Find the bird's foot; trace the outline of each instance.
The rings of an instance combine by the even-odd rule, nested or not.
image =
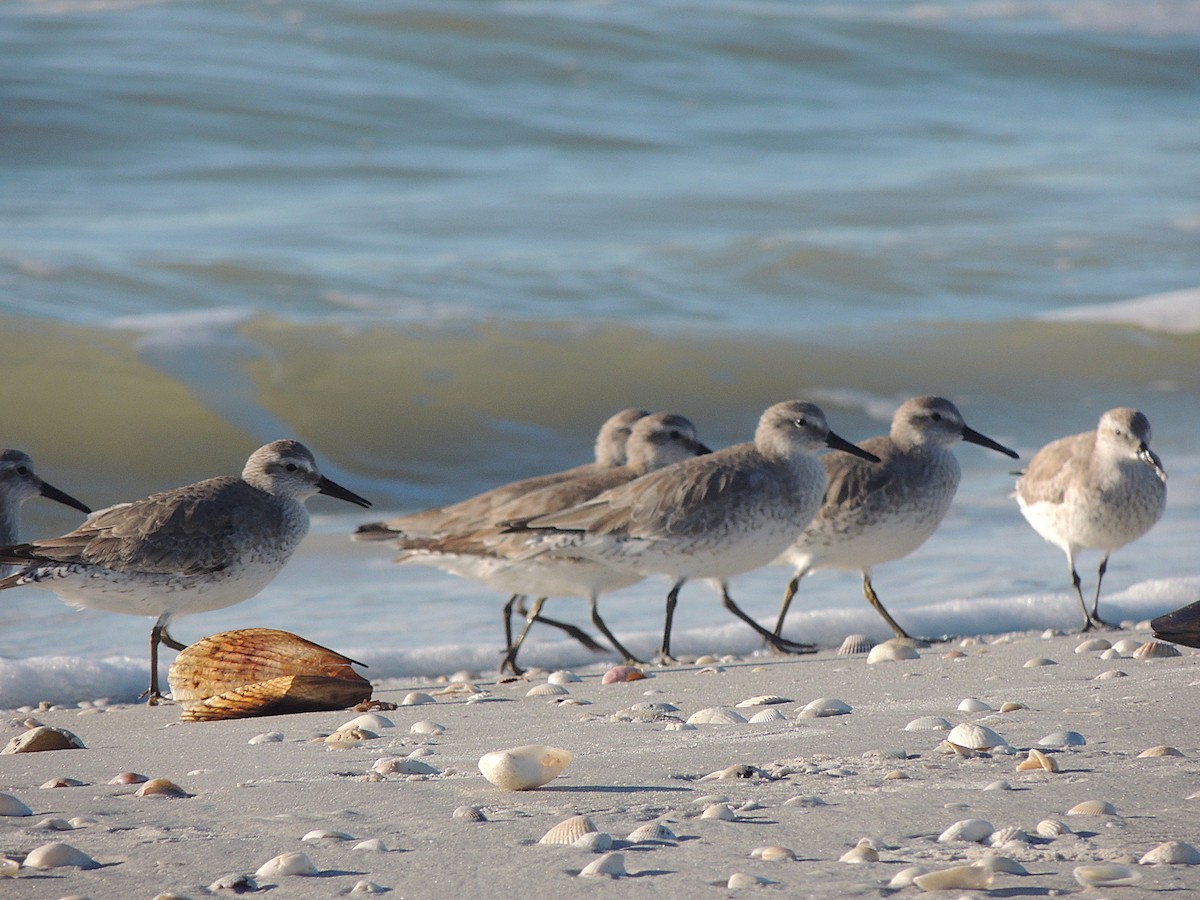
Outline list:
[[[678,664],[678,660],[674,657],[667,653],[660,652],[655,658],[654,664],[661,667],[664,667]]]
[[[781,656],[817,653],[817,645],[797,642],[775,635],[766,639],[769,647],[774,655]]]
[[[1081,635],[1093,631],[1110,631],[1119,630],[1120,626],[1101,619],[1097,616],[1089,615],[1081,631]]]

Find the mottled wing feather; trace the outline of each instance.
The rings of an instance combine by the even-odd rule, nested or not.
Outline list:
[[[1094,432],[1086,432],[1058,439],[1046,445],[1034,455],[1021,478],[1017,482],[1017,493],[1026,506],[1044,502],[1061,504],[1069,487],[1073,482],[1084,483],[1087,477],[1080,471],[1086,464],[1088,446],[1095,438]]]
[[[892,497],[905,482],[904,458],[888,437],[875,437],[859,442],[859,446],[880,458],[880,463],[873,463],[845,453],[829,453],[822,457],[828,480],[822,504],[815,518],[831,518],[849,509],[865,506],[887,507],[891,505]]]

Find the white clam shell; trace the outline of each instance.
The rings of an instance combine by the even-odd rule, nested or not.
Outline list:
[[[733,708],[727,707],[709,707],[693,713],[685,722],[690,725],[711,724],[721,725],[745,724],[748,720]]]
[[[480,758],[478,765],[479,770],[489,782],[503,790],[515,791],[528,790],[547,784],[563,772],[572,759],[572,754],[566,750],[539,744],[532,744],[508,750],[491,751]]]
[[[974,750],[988,750],[996,747],[1007,746],[1007,741],[995,731],[985,726],[973,723],[963,723],[952,728],[945,738],[945,742]]]
[[[571,846],[576,849],[594,853],[601,853],[611,850],[614,842],[612,835],[606,832],[590,832],[579,837]]]
[[[375,852],[389,852],[389,849],[381,839],[377,838],[372,838],[357,843],[351,849],[352,851]]]
[[[374,894],[386,893],[387,889],[373,882],[364,879],[356,882],[349,892],[350,895]]]
[[[310,858],[304,852],[291,852],[276,856],[261,865],[255,873],[256,878],[275,878],[289,876],[313,876],[320,873]]]
[[[918,731],[949,731],[952,727],[952,723],[948,720],[939,716],[923,716],[911,721],[906,725],[904,730],[909,732]]]
[[[85,749],[85,745],[78,736],[66,729],[52,726],[38,725],[11,739],[4,748],[0,750],[0,754],[10,754],[26,752],[39,752],[69,749]]]
[[[860,634],[852,634],[846,636],[837,651],[837,655],[855,655],[869,652],[875,645],[869,636]]]
[[[424,692],[415,691],[407,693],[400,703],[401,706],[423,705],[432,704],[436,702],[434,697],[429,694]]]
[[[579,877],[603,877],[618,878],[627,875],[623,854],[618,852],[607,852],[583,868],[579,873]]]
[[[873,647],[869,652],[866,660],[868,664],[876,664],[882,662],[920,659],[920,655],[915,648],[908,643],[891,639]]]
[[[1026,843],[1030,843],[1030,836],[1023,830],[1016,826],[1005,826],[994,831],[988,840],[989,844],[994,847],[1001,847],[1009,842]]]
[[[549,684],[561,685],[582,682],[582,678],[577,674],[571,671],[565,670],[559,670],[550,674],[547,680]]]
[[[737,872],[731,875],[727,882],[726,886],[728,890],[736,890],[757,887],[772,883],[767,879],[763,877],[748,873]]]
[[[736,815],[731,807],[728,803],[717,803],[705,807],[699,818],[705,819],[725,821],[736,821]]]
[[[371,770],[381,775],[441,775],[440,770],[433,766],[418,759],[410,757],[385,757],[378,760],[372,765]]]
[[[1113,804],[1107,801],[1095,800],[1088,800],[1077,804],[1067,811],[1065,815],[1095,815],[1114,816],[1117,814],[1116,809]]]
[[[24,817],[33,815],[31,808],[14,796],[6,793],[0,793],[0,816]]]
[[[1145,749],[1139,754],[1137,758],[1180,757],[1185,756],[1182,752],[1174,747],[1166,745],[1159,745]]]
[[[1139,861],[1139,865],[1155,865],[1159,864],[1174,865],[1200,865],[1200,851],[1190,844],[1179,841],[1169,841],[1160,844],[1142,856]]]
[[[282,732],[273,731],[271,732],[261,733],[250,738],[247,743],[253,745],[283,742],[284,736]]]
[[[656,822],[650,822],[637,827],[627,836],[627,840],[634,843],[650,841],[666,841],[673,842],[678,839],[672,829],[662,823]]]
[[[993,880],[993,873],[986,868],[970,865],[965,865],[926,873],[913,878],[913,884],[924,891],[935,891],[957,889],[981,890],[990,887]]]
[[[1125,885],[1134,883],[1140,879],[1140,874],[1129,866],[1117,864],[1095,864],[1075,867],[1073,874],[1076,881],[1084,887]]]
[[[540,697],[545,698],[563,696],[569,695],[569,690],[560,684],[547,682],[535,685],[526,692],[526,697]]]
[[[1038,746],[1050,749],[1056,749],[1070,747],[1077,747],[1086,745],[1086,740],[1082,734],[1074,731],[1058,731],[1044,737],[1038,741]]]
[[[869,839],[861,839],[856,846],[842,855],[839,859],[840,862],[854,864],[878,862],[880,858],[877,850]]]
[[[1058,665],[1055,660],[1043,657],[1028,659],[1023,665],[1024,668],[1032,668]]]
[[[70,845],[60,842],[51,842],[42,845],[29,852],[24,861],[23,865],[28,868],[41,869],[68,867],[77,867],[83,869],[91,869],[99,867],[99,863],[86,853]]]
[[[1124,655],[1131,654],[1141,646],[1142,642],[1132,638],[1125,638],[1112,643],[1112,648]]]
[[[807,703],[798,714],[796,718],[818,718],[845,715],[852,713],[851,706],[838,698],[820,698]]]
[[[422,735],[432,735],[445,733],[445,726],[430,720],[421,720],[412,724],[409,730],[411,734]]]
[[[1076,646],[1074,652],[1077,654],[1102,651],[1112,649],[1112,645],[1107,639],[1101,638],[1092,638],[1083,642]]]
[[[341,725],[337,730],[342,730],[356,727],[368,731],[377,733],[381,730],[394,727],[394,723],[386,717],[375,713],[365,713]]]
[[[353,840],[352,836],[344,832],[328,830],[312,830],[305,834],[300,841],[310,843],[324,841],[334,841],[339,842]]]
[[[782,721],[786,721],[786,716],[774,707],[761,710],[750,717],[749,723],[754,724],[758,724]]]
[[[986,840],[994,831],[994,826],[986,820],[975,818],[959,820],[943,831],[938,838],[938,842],[945,843],[960,841],[976,843]]]
[[[776,695],[760,695],[740,702],[736,706],[742,708],[783,704],[793,702],[788,698]]]
[[[789,848],[778,845],[769,845],[756,848],[750,854],[751,858],[761,859],[765,861],[795,860],[796,856],[795,852]]]
[[[921,866],[909,866],[894,875],[888,884],[888,888],[899,889],[913,886],[915,877],[926,874],[929,870]]]
[[[977,698],[965,698],[958,704],[957,711],[969,713],[993,711],[993,707],[986,702]]]
[[[1026,876],[1030,873],[1017,861],[1009,857],[988,854],[975,861],[973,864],[996,874],[1008,874],[1020,876]]]
[[[540,844],[569,845],[574,844],[579,838],[586,834],[597,832],[597,828],[591,818],[583,815],[576,815],[556,824],[545,833],[539,841]]]

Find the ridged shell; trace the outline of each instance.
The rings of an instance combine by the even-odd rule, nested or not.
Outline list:
[[[1074,652],[1078,654],[1101,651],[1112,649],[1112,644],[1107,640],[1103,638],[1092,638],[1077,645]]]
[[[1030,836],[1023,830],[1015,826],[1005,826],[993,832],[987,842],[994,847],[1001,847],[1009,842],[1026,843],[1030,843]]]
[[[735,710],[729,707],[712,707],[699,710],[691,715],[685,722],[692,725],[707,724],[727,725],[736,724],[745,724],[748,720]]]
[[[575,815],[557,824],[548,830],[538,842],[542,844],[567,845],[574,844],[579,838],[586,834],[597,832],[595,824],[589,817],[582,815]]]
[[[565,687],[559,684],[547,682],[532,686],[526,693],[526,697],[555,697],[569,695],[569,690]]]
[[[0,816],[19,817],[24,817],[31,816],[32,812],[31,808],[14,796],[6,793],[0,793]]]
[[[1140,874],[1131,867],[1118,864],[1095,864],[1076,867],[1073,871],[1073,875],[1076,881],[1084,887],[1125,885],[1134,883],[1140,879]]]
[[[271,629],[254,628],[224,632],[204,638],[183,650],[169,668],[169,679],[174,699],[181,704],[183,721],[203,721],[322,710],[344,709],[372,696],[370,683],[351,668],[356,661],[293,634]]]
[[[304,852],[291,852],[275,856],[259,867],[255,873],[256,878],[275,878],[287,876],[313,876],[318,875],[319,871],[310,858]]]
[[[855,655],[869,652],[875,645],[873,641],[866,635],[858,634],[852,634],[846,636],[836,652],[841,656]]]
[[[786,721],[786,716],[777,709],[773,708],[767,708],[755,713],[748,721],[752,724],[758,724],[782,721]]]
[[[617,852],[607,852],[583,868],[579,873],[579,877],[603,877],[618,878],[627,875],[624,862],[624,854]]]
[[[1147,749],[1139,753],[1137,758],[1176,757],[1183,757],[1184,755],[1181,751],[1174,747],[1163,745],[1158,745]]]
[[[1095,800],[1088,800],[1077,804],[1067,811],[1065,815],[1093,815],[1114,816],[1117,814],[1116,809],[1113,804],[1107,801]]]
[[[456,820],[477,823],[487,822],[486,814],[478,807],[470,805],[461,805],[453,811],[452,818]]]
[[[1052,838],[1067,834],[1073,833],[1071,829],[1064,823],[1059,820],[1045,819],[1038,823],[1035,830],[1038,835],[1042,837]]]
[[[656,822],[642,824],[627,835],[627,840],[634,843],[654,841],[667,841],[672,842],[678,840],[676,834],[666,825]]]
[[[173,799],[190,798],[194,795],[186,791],[178,785],[166,778],[153,778],[143,783],[135,793],[136,797],[144,797],[159,796]]]
[[[509,750],[492,751],[481,757],[478,764],[479,770],[489,782],[503,790],[515,791],[528,790],[544,785],[562,773],[572,759],[572,753],[559,748],[536,744],[527,745]]]
[[[0,750],[0,754],[11,754],[27,752],[40,752],[76,749],[85,749],[83,741],[67,729],[51,726],[41,725],[32,728],[11,739],[4,748]]]
[[[768,706],[788,703],[793,702],[791,699],[776,695],[760,695],[740,702],[735,706],[738,708],[745,708],[761,706]]]
[[[845,715],[852,713],[851,706],[838,698],[820,698],[810,702],[798,713],[797,718],[818,718]]]
[[[1193,846],[1187,843],[1179,841],[1169,841],[1158,845],[1144,855],[1139,861],[1139,865],[1154,865],[1158,864],[1175,865],[1200,865],[1200,852]]]
[[[924,891],[934,891],[956,889],[982,890],[990,887],[994,874],[987,869],[978,866],[968,865],[933,871],[913,878],[913,884]]]
[[[952,727],[952,723],[948,720],[942,717],[936,716],[924,716],[911,721],[906,725],[904,730],[909,732],[918,731],[949,731]]]
[[[866,660],[868,664],[876,664],[881,662],[919,659],[920,655],[914,647],[907,643],[903,643],[893,639],[884,642],[873,647],[869,652]]]
[[[70,845],[60,842],[51,842],[40,846],[29,852],[24,861],[23,865],[28,868],[41,869],[68,867],[77,867],[83,869],[90,869],[97,868],[100,864],[86,853]]]
[[[1038,746],[1050,749],[1057,749],[1069,747],[1077,747],[1086,745],[1086,740],[1082,734],[1074,731],[1058,731],[1044,737],[1038,741]]]
[[[1141,660],[1148,659],[1177,657],[1182,655],[1175,645],[1157,640],[1151,640],[1144,643],[1132,652],[1133,658]]]
[[[985,726],[972,723],[964,723],[953,727],[944,739],[947,743],[972,750],[986,750],[996,747],[1007,745],[1007,741],[995,731]]]
[[[971,843],[978,843],[987,839],[994,832],[994,826],[988,821],[976,818],[971,818],[958,821],[951,825],[940,834],[937,840],[942,843],[948,843],[958,841],[963,841]]]
[[[1019,763],[1015,768],[1019,771],[1043,771],[1057,774],[1060,770],[1057,760],[1035,748],[1030,748],[1027,759]]]
[[[559,670],[550,674],[547,680],[549,684],[562,685],[572,683],[578,683],[582,682],[582,678],[576,673],[566,670]]]
[[[959,712],[971,713],[978,712],[993,711],[993,707],[986,702],[976,698],[965,698],[959,704],[957,708]]]

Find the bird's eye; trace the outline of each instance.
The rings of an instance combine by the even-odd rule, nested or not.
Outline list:
[[[17,474],[24,476],[29,474],[29,469],[25,466],[21,466],[17,468]]]
[[[670,437],[674,440],[678,440],[681,436],[678,430],[672,430],[670,433]]]
[[[292,472],[297,471],[297,465],[293,463],[289,463],[285,467],[287,471]]]
[[[939,422],[943,419],[940,413],[935,412],[931,414],[932,421]]]
[[[807,427],[808,423],[806,419],[802,417],[795,419],[796,426],[802,428]]]

